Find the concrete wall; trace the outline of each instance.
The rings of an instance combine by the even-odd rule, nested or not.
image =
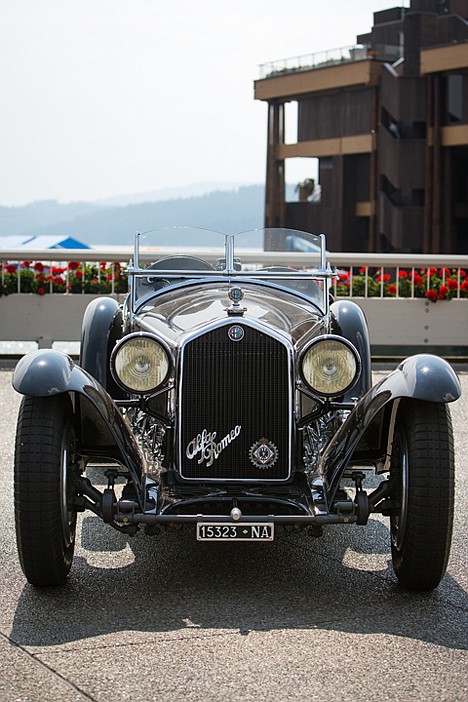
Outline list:
[[[405,348],[418,351],[426,349],[432,351],[454,349],[453,353],[467,354],[468,346],[468,299],[432,302],[422,299],[354,298],[364,311],[369,324],[372,345],[381,355],[386,349]],[[41,346],[50,346],[53,341],[76,341],[80,339],[82,318],[87,305],[96,296],[90,295],[48,295],[44,296],[20,294],[13,294],[0,298],[0,341],[36,341]]]
[[[433,303],[424,299],[367,298],[369,299],[355,299],[364,311],[368,322],[373,352],[379,355],[384,355],[392,349],[397,348],[420,352],[425,350],[436,353],[440,350],[441,355],[466,355],[468,351],[468,299],[455,299]]]
[[[13,294],[0,298],[0,341],[37,341],[40,346],[49,347],[53,341],[79,341],[81,336],[81,325],[86,306],[98,295],[50,295],[40,296],[36,294]]]

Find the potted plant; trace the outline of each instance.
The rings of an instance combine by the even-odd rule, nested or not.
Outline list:
[[[306,202],[312,194],[315,188],[315,180],[312,178],[307,178],[296,185],[295,191],[299,193],[299,202]]]

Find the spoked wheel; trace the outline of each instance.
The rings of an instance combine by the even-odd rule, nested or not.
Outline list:
[[[391,462],[390,477],[394,487],[395,510],[390,519],[391,545],[393,567],[402,586],[410,590],[427,591],[436,588],[445,573],[450,550],[453,518],[454,490],[454,459],[452,426],[448,407],[444,404],[416,401],[402,400],[397,415]]]
[[[15,515],[18,553],[23,571],[28,581],[35,586],[50,586],[63,584],[71,567],[75,543],[76,511],[71,504],[77,472],[75,449],[75,436],[72,420],[72,408],[68,396],[57,395],[50,397],[24,397],[19,414],[16,439],[15,464]]]

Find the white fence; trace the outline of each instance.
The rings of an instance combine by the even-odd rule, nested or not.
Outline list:
[[[338,253],[329,255],[330,262],[338,269],[333,289],[335,294],[352,298],[362,307],[368,319],[374,355],[404,355],[408,352],[425,350],[455,357],[468,355],[468,285],[465,273],[468,269],[468,256],[354,254]],[[12,262],[23,262],[25,250],[2,251],[2,287],[9,281],[11,293],[0,298],[0,342],[31,342],[40,346],[50,346],[55,342],[80,341],[82,315],[93,295],[86,293],[85,286],[78,283],[74,273],[81,271],[83,281],[87,267],[94,265],[97,281],[94,286],[107,283],[108,292],[123,300],[123,292],[119,295],[114,264],[128,262],[131,256],[130,248],[115,250],[52,250],[27,252],[31,272],[27,276],[19,265],[15,276],[12,272]],[[286,265],[299,268],[312,267],[316,262],[313,255],[308,253],[260,252],[251,250],[242,252],[242,261],[247,264]],[[61,275],[64,285],[54,284],[45,274],[58,264],[64,271]],[[219,251],[194,249],[189,252],[214,262],[220,255]],[[442,289],[450,299],[438,299],[436,303],[425,297],[437,279],[437,297]],[[37,294],[37,275],[43,275],[44,294]],[[24,282],[31,288],[31,280],[35,281],[36,292],[24,292]],[[174,253],[174,249],[165,248],[158,251],[159,256]],[[66,286],[73,277],[75,294]],[[38,261],[44,270],[38,272],[35,267]],[[104,270],[101,282],[97,279]]]

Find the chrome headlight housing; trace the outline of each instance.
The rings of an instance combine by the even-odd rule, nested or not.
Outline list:
[[[316,395],[328,397],[338,397],[342,395],[354,385],[359,377],[361,369],[361,364],[358,352],[355,348],[347,339],[333,335],[325,335],[317,338],[306,348],[301,358],[301,374],[305,382]]]
[[[169,374],[170,366],[170,357],[166,348],[152,336],[142,333],[136,333],[127,336],[117,344],[111,355],[111,372],[116,382],[127,392],[139,394],[150,394],[163,384]]]

